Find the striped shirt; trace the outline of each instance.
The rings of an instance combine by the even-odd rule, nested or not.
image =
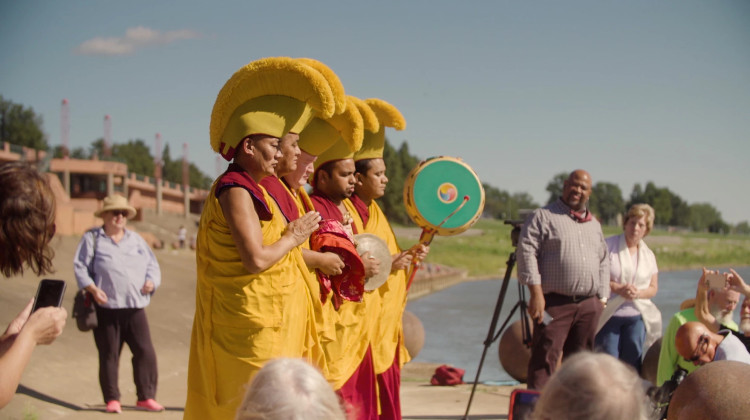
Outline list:
[[[557,201],[534,211],[522,228],[517,247],[518,280],[524,285],[541,285],[544,293],[556,293],[569,296],[591,296],[608,297],[610,293],[609,281],[610,275],[608,251],[599,222],[594,219],[584,223],[577,222],[570,214],[570,208],[559,199]]]

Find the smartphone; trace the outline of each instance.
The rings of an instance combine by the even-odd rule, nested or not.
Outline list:
[[[32,312],[33,312],[40,308],[49,306],[58,307],[62,306],[62,302],[66,288],[66,283],[64,280],[48,279],[42,279],[39,284]]]
[[[534,406],[540,395],[540,392],[535,390],[516,389],[511,392],[509,409],[508,414],[508,420],[524,420],[529,418],[534,408]]]
[[[723,274],[719,273],[707,273],[706,278],[709,289],[723,289],[726,285],[726,279]]]
[[[543,316],[542,324],[544,325],[548,325],[554,318],[546,311],[544,311]]]

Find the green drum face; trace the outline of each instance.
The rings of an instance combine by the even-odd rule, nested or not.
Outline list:
[[[423,228],[432,230],[441,235],[452,235],[460,233],[472,226],[481,215],[484,205],[484,190],[477,176],[470,167],[458,159],[450,157],[435,157],[421,163],[411,171],[407,179],[404,190],[404,201],[408,213],[414,222]]]

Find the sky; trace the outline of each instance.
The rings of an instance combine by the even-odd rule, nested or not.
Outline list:
[[[594,181],[618,184],[626,200],[636,183],[668,188],[689,204],[711,203],[729,224],[750,219],[750,2],[742,0],[624,1],[499,1],[387,0],[369,1],[217,1],[0,0],[0,96],[41,114],[50,146],[61,145],[61,101],[69,100],[70,148],[86,147],[104,135],[104,116],[110,114],[112,143],[141,139],[153,146],[158,132],[174,158],[182,157],[183,144],[188,144],[188,159],[213,178],[223,166],[209,144],[209,117],[219,89],[236,70],[252,61],[269,56],[312,57],[334,69],[351,96],[380,98],[396,106],[407,120],[406,130],[385,132],[395,148],[407,141],[410,153],[424,159],[440,155],[461,158],[487,184],[512,193],[527,192],[539,205],[547,202],[546,186],[557,174],[583,168],[590,172]]]

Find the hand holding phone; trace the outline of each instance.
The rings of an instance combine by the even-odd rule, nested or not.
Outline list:
[[[707,284],[709,289],[721,289],[725,288],[726,284],[726,279],[724,275],[718,272],[710,272],[705,274]]]
[[[64,280],[46,279],[42,279],[39,284],[32,311],[32,313],[40,308],[49,306],[58,307],[62,306],[62,302],[66,288],[66,284]]]

